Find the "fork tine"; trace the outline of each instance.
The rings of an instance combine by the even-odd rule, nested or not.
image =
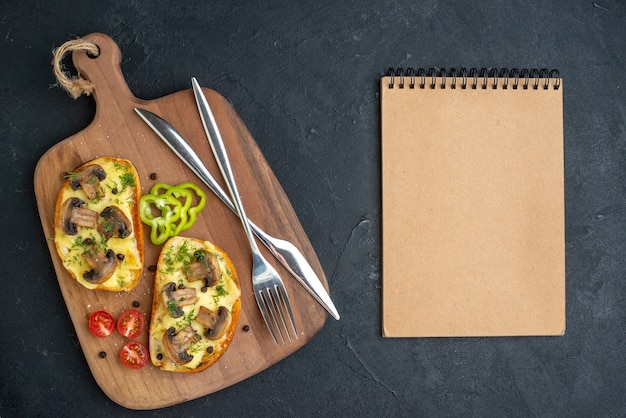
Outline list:
[[[264,294],[267,307],[269,307],[270,314],[273,320],[271,325],[275,326],[281,338],[283,345],[285,342],[285,340],[281,326],[279,322],[279,314],[276,309],[277,307],[282,316],[282,313],[279,305],[277,305],[274,299],[272,294],[271,287],[265,287],[265,294]]]
[[[284,329],[290,342],[292,342],[292,340],[286,320],[282,301],[278,293],[278,285],[274,284],[272,287],[268,287],[267,291],[273,303],[277,310],[276,319],[280,318],[280,321],[282,325],[282,329]]]
[[[262,295],[263,291],[261,290],[255,290],[255,298],[260,311],[270,333],[276,345],[280,345],[277,338],[272,324],[272,320],[266,306],[266,303]],[[282,339],[282,334],[281,337]]]
[[[299,336],[297,327],[293,312],[289,298],[288,294],[286,290],[282,284],[281,282],[281,287],[279,287],[281,293],[281,297],[284,301],[287,309],[294,333],[296,339],[299,339]]]
[[[275,286],[276,297],[277,305],[281,306],[280,310],[281,318],[289,336],[290,332],[288,330],[289,328],[286,321],[283,307],[286,309],[293,332],[295,339],[299,339],[297,327],[294,317],[290,302],[289,297],[283,284],[279,282]]]

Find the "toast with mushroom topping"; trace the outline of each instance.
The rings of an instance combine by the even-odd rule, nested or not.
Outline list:
[[[143,265],[144,240],[139,214],[139,202],[141,191],[139,178],[135,168],[130,161],[112,157],[102,157],[86,163],[71,171],[64,174],[65,181],[58,195],[55,212],[55,246],[64,266],[76,281],[87,288],[129,292],[133,290],[140,281]]]
[[[192,238],[178,236],[169,239],[164,245],[158,260],[154,287],[152,313],[149,342],[151,360],[154,365],[166,371],[192,373],[203,371],[216,362],[224,353],[232,341],[236,330],[241,304],[241,291],[236,270],[227,254],[213,243]]]

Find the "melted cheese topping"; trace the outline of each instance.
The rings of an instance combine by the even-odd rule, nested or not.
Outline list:
[[[106,242],[96,228],[78,227],[76,235],[67,235],[56,222],[54,240],[59,254],[63,260],[64,267],[71,272],[78,282],[89,289],[102,288],[114,291],[130,291],[135,287],[140,277],[140,273],[143,266],[143,256],[137,243],[136,230],[142,226],[133,224],[131,234],[124,238],[112,237]],[[58,202],[62,203],[73,196],[85,201],[84,207],[99,213],[108,206],[115,206],[122,211],[129,220],[135,219],[132,213],[138,211],[138,184],[137,174],[129,161],[110,158],[101,158],[87,164],[98,164],[103,168],[107,175],[100,183],[104,196],[99,196],[90,202],[81,189],[73,190],[68,185],[62,189]],[[118,260],[118,265],[114,274],[104,282],[99,284],[90,283],[83,278],[83,274],[91,270],[89,266],[82,255],[89,246],[84,242],[88,239],[97,243],[102,243],[106,248],[110,248],[117,254],[123,255],[123,260]],[[55,219],[63,215],[57,213]]]
[[[153,310],[153,316],[150,326],[150,351],[153,364],[172,371],[191,371],[208,362],[212,363],[224,353],[232,338],[236,327],[238,312],[234,312],[234,306],[240,302],[240,289],[236,273],[232,264],[223,251],[210,242],[181,237],[173,237],[165,244],[159,260],[155,282]],[[165,354],[162,342],[166,331],[173,326],[177,333],[186,328],[190,325],[196,333],[203,338],[188,347],[187,353],[193,356],[192,360],[184,365],[176,365]],[[195,260],[193,254],[198,250],[206,252],[218,261],[221,276],[215,286],[204,288],[204,280],[189,281],[184,273],[185,267]],[[206,330],[204,326],[195,320],[202,305],[215,313],[221,305],[231,312],[232,318],[227,332],[219,340],[210,340],[203,336]],[[162,298],[164,286],[170,282],[195,290],[197,300],[195,304],[181,307],[184,314],[178,318],[170,317]]]

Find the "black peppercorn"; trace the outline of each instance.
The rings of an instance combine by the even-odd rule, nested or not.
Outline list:
[[[154,173],[151,173],[149,177],[150,177],[151,180],[156,180],[158,177],[157,173],[153,172]]]
[[[214,348],[211,346],[209,346],[206,350],[209,354],[213,353]]]
[[[116,256],[118,260],[122,261],[122,259],[123,261],[125,257],[124,254],[118,253]]]
[[[156,265],[150,265],[148,268],[149,271],[154,272],[158,269],[157,268]]]
[[[99,353],[99,357],[102,358],[106,358],[106,352],[104,351],[100,351]]]
[[[163,359],[163,355],[162,353],[158,353],[156,357],[158,359],[156,360],[161,360]]]
[[[244,325],[242,328],[244,332],[248,332],[250,330],[250,326],[248,325]]]
[[[140,305],[139,301],[136,300],[132,302],[132,306],[136,308],[138,308]]]
[[[83,242],[85,243],[83,244],[90,245],[91,245],[93,241],[92,240],[91,238],[85,238]]]
[[[111,190],[112,194],[116,194],[118,193],[118,189],[116,187]]]

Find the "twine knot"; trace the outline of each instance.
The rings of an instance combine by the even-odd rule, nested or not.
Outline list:
[[[89,55],[95,57],[99,55],[100,51],[97,45],[80,39],[74,39],[66,42],[59,47],[53,50],[53,61],[54,73],[57,80],[57,84],[67,91],[70,96],[75,99],[82,94],[91,95],[96,86],[88,80],[82,77],[79,72],[78,76],[70,76],[61,62],[67,54],[74,51],[81,51],[85,52]]]

